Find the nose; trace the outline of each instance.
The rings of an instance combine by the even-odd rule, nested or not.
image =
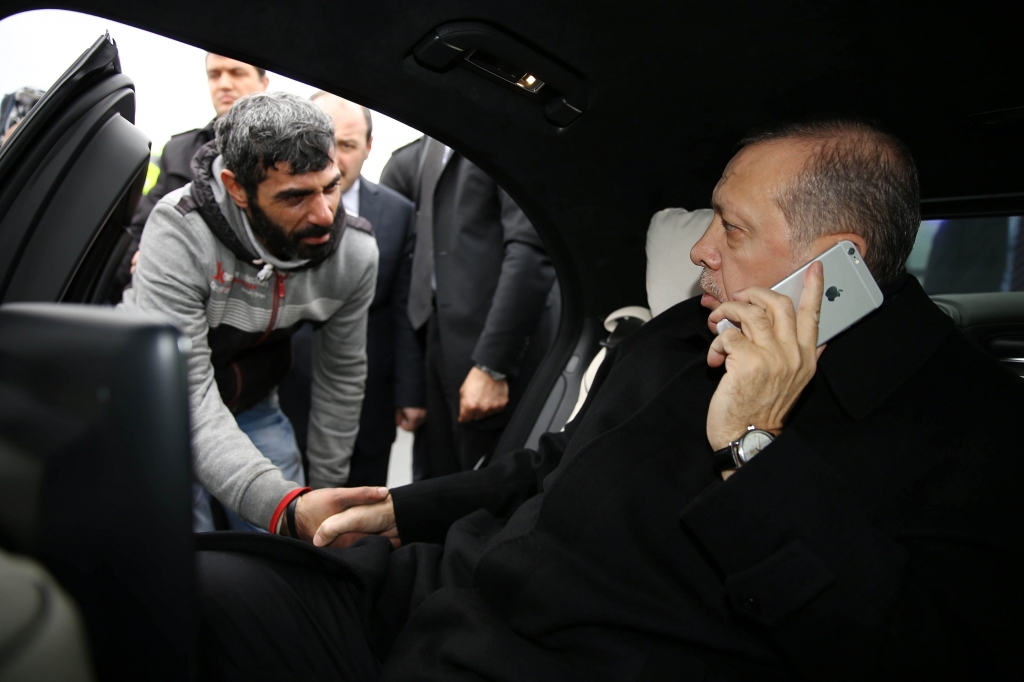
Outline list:
[[[314,201],[310,209],[310,212],[307,218],[310,223],[324,227],[331,225],[335,217],[335,209],[339,210],[343,210],[339,205],[335,205],[328,196],[324,194],[320,194]]]
[[[721,266],[721,255],[719,250],[714,243],[713,234],[716,222],[720,219],[717,215],[701,238],[695,243],[690,252],[690,259],[693,264],[707,268],[711,270],[718,270]]]

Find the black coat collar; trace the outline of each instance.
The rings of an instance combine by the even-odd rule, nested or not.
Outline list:
[[[861,419],[876,409],[900,386],[930,358],[954,327],[953,321],[931,302],[916,279],[908,276],[901,286],[895,287],[895,291],[887,292],[885,301],[879,309],[828,343],[819,361],[817,371],[829,385],[845,411],[855,419]]]

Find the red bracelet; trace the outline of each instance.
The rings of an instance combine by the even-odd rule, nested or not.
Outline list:
[[[309,487],[295,489],[289,492],[281,501],[277,506],[272,516],[269,527],[269,533],[276,534],[279,519],[281,515],[285,510],[288,504],[295,498],[304,493],[311,491]]]

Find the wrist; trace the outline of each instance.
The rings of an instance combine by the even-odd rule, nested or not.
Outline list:
[[[298,498],[312,490],[308,487],[294,489],[284,496],[276,508],[273,514],[268,528],[271,533],[278,534],[287,537],[298,537],[298,533],[293,530],[296,524],[295,519],[295,512]],[[291,511],[291,528],[289,525],[289,508]]]
[[[753,424],[749,424],[743,433],[720,448],[715,449],[713,456],[713,464],[716,470],[722,473],[739,469],[746,464],[764,449],[769,446],[780,433],[781,429],[768,430],[759,428]]]
[[[507,380],[507,374],[481,364],[475,363],[474,367],[489,376],[494,381],[498,382]]]

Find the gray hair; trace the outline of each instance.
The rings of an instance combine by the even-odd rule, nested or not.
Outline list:
[[[884,286],[895,281],[903,271],[914,244],[920,224],[918,172],[910,152],[900,140],[865,121],[855,119],[832,118],[777,125],[750,135],[740,143],[745,146],[786,139],[806,141],[816,146],[799,173],[774,199],[792,229],[791,238],[798,243],[809,243],[818,236],[846,232],[863,236],[869,248],[864,260],[880,286]]]
[[[250,196],[255,196],[258,184],[266,179],[267,171],[280,163],[289,164],[291,174],[299,175],[324,170],[334,159],[334,127],[331,118],[312,102],[292,94],[278,92],[251,94],[241,98],[216,122],[216,140],[226,167],[234,173],[237,180]]]

